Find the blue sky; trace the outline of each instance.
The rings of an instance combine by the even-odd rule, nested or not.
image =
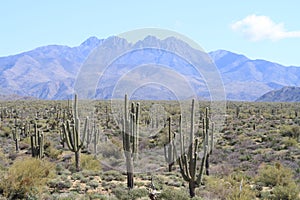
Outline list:
[[[168,29],[181,33],[194,40],[206,51],[222,49],[245,55],[252,59],[265,59],[283,64],[300,66],[300,14],[299,10],[300,4],[298,0],[275,1],[267,0],[225,0],[214,0],[204,1],[200,0],[188,1],[154,0],[150,1],[136,0],[121,1],[113,0],[108,1],[94,0],[60,0],[43,1],[33,0],[9,0],[1,3],[0,10],[0,56],[11,55],[30,50],[43,45],[56,44],[76,46],[92,35],[101,38],[105,38],[138,28],[152,27]]]

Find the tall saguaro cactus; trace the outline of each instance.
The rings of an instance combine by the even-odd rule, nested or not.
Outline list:
[[[139,113],[140,107],[139,103],[132,103],[131,106],[130,112],[128,112],[128,98],[126,93],[125,98],[124,114],[123,123],[123,129],[122,133],[123,141],[123,148],[125,156],[126,161],[127,179],[127,187],[131,189],[134,185],[134,179],[133,181],[134,174],[134,170],[133,161],[137,158],[138,154],[138,148],[139,126]]]
[[[164,147],[164,151],[165,159],[168,164],[168,171],[171,172],[172,170],[172,166],[174,165],[176,158],[176,149],[174,141],[175,137],[175,133],[174,135],[172,135],[171,126],[172,119],[170,116],[168,119],[169,124],[168,131],[168,144],[165,144]]]
[[[188,153],[185,152],[184,141],[184,136],[182,132],[182,120],[180,116],[180,152],[181,154],[178,159],[181,173],[185,181],[189,182],[189,192],[191,198],[195,196],[195,188],[202,182],[203,174],[206,163],[208,152],[208,141],[209,143],[208,134],[208,128],[209,126],[207,113],[209,109],[206,109],[206,117],[202,120],[206,120],[205,128],[203,128],[203,156],[201,160],[199,171],[197,165],[198,157],[199,137],[195,138],[194,132],[194,128],[195,122],[194,124],[195,112],[195,102],[193,98],[192,102],[191,117],[191,124],[189,136],[189,144]]]
[[[75,95],[73,111],[74,116],[72,121],[71,123],[68,119],[66,123],[63,123],[62,128],[65,139],[66,142],[68,147],[71,151],[75,153],[75,161],[76,171],[80,171],[80,152],[83,147],[83,144],[85,139],[85,135],[87,131],[87,129],[88,117],[86,117],[83,134],[82,138],[81,139],[80,130],[80,120],[78,116],[77,97],[76,93]]]

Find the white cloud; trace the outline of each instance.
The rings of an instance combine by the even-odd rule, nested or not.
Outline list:
[[[231,26],[232,30],[236,31],[237,32],[241,32],[243,36],[252,41],[266,40],[270,40],[274,41],[286,38],[295,38],[299,37],[300,39],[300,31],[289,31],[285,30],[284,25],[283,23],[279,23],[277,24],[271,20],[268,16],[267,16],[250,15],[245,18],[232,24]]]

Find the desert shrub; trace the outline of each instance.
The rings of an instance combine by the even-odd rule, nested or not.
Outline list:
[[[117,187],[112,190],[112,192],[116,197],[117,199],[122,200],[134,200],[149,196],[148,195],[148,193],[147,189],[143,188],[136,188],[129,190],[125,187]]]
[[[173,187],[165,187],[162,191],[160,195],[159,193],[158,199],[161,200],[175,200],[173,199],[180,200],[185,200],[190,198],[189,194],[188,194],[187,190],[180,189],[176,189]],[[194,197],[193,199],[195,199]]]
[[[300,192],[299,194],[300,189],[293,178],[293,174],[291,169],[283,167],[280,163],[276,163],[275,165],[271,166],[269,165],[265,166],[259,170],[259,174],[257,180],[258,181],[266,186],[268,186],[273,187],[272,194],[271,193],[268,195],[268,199],[280,200],[283,199],[289,200],[293,199],[298,200]]]
[[[80,165],[83,170],[98,171],[102,170],[101,169],[100,161],[96,159],[94,159],[96,158],[92,155],[81,154],[80,161]],[[75,162],[73,159],[73,163]],[[75,157],[71,158],[74,159],[74,158]]]
[[[3,154],[3,150],[4,149],[0,148],[0,172],[5,169],[5,168],[8,163],[7,157],[6,159],[4,152]]]
[[[97,181],[92,180],[92,181],[87,182],[87,185],[94,189],[98,187],[99,186],[99,182]]]
[[[53,142],[46,142],[45,145],[45,149],[44,151],[46,155],[52,159],[57,160],[60,155],[62,154],[62,150],[58,150],[55,148],[54,147],[52,143]]]
[[[99,151],[102,155],[104,158],[117,159],[122,159],[123,157],[123,153],[122,149],[115,145],[116,144],[107,143],[103,143],[100,148]]]
[[[297,141],[296,140],[292,138],[287,138],[289,139],[285,139],[283,140],[283,144],[284,144],[286,148],[291,147],[296,147],[297,145]]]
[[[226,197],[227,200],[250,200],[255,199],[256,195],[255,191],[251,188],[250,184],[251,180],[251,177],[248,176],[241,172],[235,172],[229,176],[225,178],[225,181],[230,184],[226,184],[228,193]]]
[[[242,186],[241,188],[239,184],[234,184],[229,190],[229,192],[226,198],[226,200],[251,200],[255,199],[256,195],[255,191],[251,189],[251,187],[247,184],[242,184]]]
[[[22,199],[27,197],[41,194],[43,191],[46,184],[49,179],[54,176],[54,165],[46,160],[41,160],[33,158],[26,158],[24,159],[15,161],[14,163],[4,175],[5,176],[1,177],[0,190],[2,190],[4,196],[10,199]]]
[[[94,193],[90,194],[89,195],[89,199],[91,200],[95,200],[93,199],[98,200],[116,200],[116,198],[113,198],[107,195],[100,194]]]
[[[284,126],[281,128],[281,132],[282,136],[287,137],[291,137],[297,139],[300,137],[300,127],[298,126]]]
[[[60,191],[62,190],[71,188],[72,184],[72,182],[70,180],[66,179],[62,180],[58,179],[53,179],[48,182],[48,186],[54,190],[55,191]]]
[[[78,173],[74,173],[71,175],[71,179],[74,180],[82,180],[84,177],[81,172],[76,172]]]
[[[82,170],[81,172],[83,176],[87,178],[88,177],[101,176],[99,175],[103,172],[101,171],[99,171],[87,170]]]
[[[134,189],[130,191],[129,190],[129,194],[132,198],[133,199],[138,199],[143,197],[147,197],[148,196],[148,192],[147,189],[143,188],[138,188]]]
[[[206,188],[204,192],[209,192],[210,198],[222,199],[231,200],[251,200],[255,199],[256,195],[254,190],[250,187],[249,178],[244,175],[243,174],[234,172],[228,176],[226,176],[222,179],[221,179],[214,177],[206,177],[205,180],[206,184]]]
[[[266,165],[259,169],[259,174],[257,178],[257,182],[265,184],[263,185],[266,186],[271,186],[271,187],[279,185],[284,185],[282,186],[288,185],[288,183],[293,181],[292,176],[293,178],[293,174],[291,170],[282,166],[280,163],[275,163],[275,165]]]
[[[7,126],[1,126],[0,129],[1,130],[0,133],[0,137],[8,137],[11,133],[11,128]]]
[[[111,170],[109,171],[104,172],[101,176],[101,179],[105,181],[109,181],[107,182],[114,180],[119,181],[123,181],[125,180],[125,176],[123,175],[118,171]]]
[[[276,200],[299,200],[299,193],[300,189],[298,185],[294,182],[291,182],[284,186],[281,185],[274,187],[273,194],[271,199]]]

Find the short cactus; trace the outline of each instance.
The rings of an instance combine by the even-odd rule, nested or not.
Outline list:
[[[32,157],[43,158],[44,152],[44,136],[42,132],[41,134],[39,130],[37,130],[37,124],[35,124],[34,129],[34,134],[30,136],[32,155]]]

